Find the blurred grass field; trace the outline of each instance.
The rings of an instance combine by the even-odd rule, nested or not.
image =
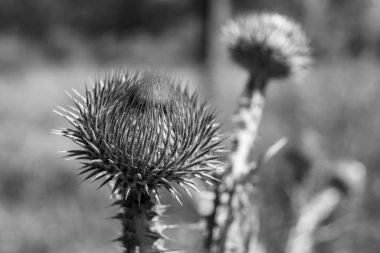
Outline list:
[[[85,80],[99,72],[112,68],[107,65],[95,64],[84,58],[73,59],[60,63],[53,64],[42,57],[34,62],[26,57],[27,63],[20,62],[18,67],[1,73],[0,78],[1,151],[0,190],[0,252],[8,253],[19,252],[119,252],[113,243],[107,243],[117,236],[118,223],[106,219],[115,212],[109,205],[107,189],[96,191],[96,185],[86,183],[80,184],[81,178],[76,176],[77,161],[64,161],[56,151],[73,147],[71,143],[60,137],[50,134],[50,129],[67,125],[66,121],[53,113],[52,109],[57,105],[65,105],[70,102],[64,92],[72,88],[83,90]],[[357,240],[351,242],[360,250],[369,242],[374,242],[380,238],[380,222],[378,208],[380,201],[380,177],[378,173],[380,142],[379,114],[380,104],[380,76],[378,60],[368,56],[353,60],[345,59],[317,62],[310,76],[301,84],[280,81],[271,85],[264,120],[260,132],[259,149],[266,147],[282,136],[287,136],[296,140],[303,129],[312,128],[319,132],[327,152],[333,156],[349,156],[361,160],[368,166],[369,174],[368,194],[366,204],[363,208],[363,219]],[[216,93],[212,98],[213,104],[221,111],[220,117],[229,124],[228,118],[232,112],[241,86],[246,78],[241,71],[228,62],[218,68]],[[177,212],[172,221],[195,222],[198,218],[195,208],[188,202],[184,208],[171,207],[170,212]],[[180,72],[196,86],[200,80],[199,66],[184,63],[180,68]],[[200,239],[199,235],[185,228],[168,234],[183,237],[184,245],[173,243],[173,247],[178,246],[184,247],[191,252],[195,252],[192,243],[188,243],[190,234],[196,240]],[[378,252],[379,248],[375,247],[365,252]],[[169,197],[166,201],[172,202]]]
[[[0,226],[0,253],[72,253],[121,252],[115,243],[110,243],[117,235],[119,224],[109,219],[114,213],[107,189],[97,190],[97,184],[81,183],[81,177],[76,177],[77,161],[64,161],[57,151],[68,149],[74,145],[63,138],[50,133],[51,129],[68,125],[66,121],[51,111],[58,105],[67,105],[70,101],[63,91],[73,88],[83,92],[85,82],[110,69],[122,69],[126,66],[138,66],[148,64],[152,66],[165,67],[189,80],[191,87],[201,89],[201,96],[217,108],[220,121],[224,122],[227,134],[231,127],[230,119],[246,77],[242,71],[223,58],[215,64],[212,75],[214,82],[210,84],[207,69],[192,58],[194,47],[188,47],[186,43],[195,43],[193,23],[188,23],[185,27],[172,29],[160,36],[154,36],[141,33],[126,39],[119,39],[111,35],[95,40],[84,39],[66,31],[58,31],[50,37],[50,42],[44,45],[17,35],[5,33],[0,36]],[[333,252],[380,252],[380,139],[380,61],[371,50],[356,57],[349,57],[338,53],[318,58],[309,76],[301,83],[297,84],[291,81],[278,81],[270,85],[257,150],[257,154],[283,136],[290,138],[290,145],[296,145],[304,132],[310,130],[315,131],[326,153],[333,157],[352,157],[364,163],[368,169],[368,179],[363,204],[358,212],[355,228],[334,242]],[[169,213],[171,217],[165,221],[170,224],[180,223],[179,229],[167,231],[173,239],[169,244],[173,250],[182,249],[186,252],[199,252],[201,248],[201,234],[185,224],[198,222],[199,216],[195,206],[188,198],[181,207],[169,197],[164,197],[164,203],[170,203]],[[286,172],[279,156],[277,161],[270,162],[264,172],[265,191],[277,192],[270,187],[275,187],[276,178]],[[274,236],[267,241],[275,240],[277,228],[272,222],[266,229]],[[271,242],[271,252],[281,252],[280,243]],[[274,215],[282,211],[274,209]]]

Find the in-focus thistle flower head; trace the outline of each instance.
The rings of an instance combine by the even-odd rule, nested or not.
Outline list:
[[[83,165],[81,174],[87,174],[86,179],[103,180],[100,187],[111,181],[115,183],[112,192],[122,194],[125,200],[131,192],[139,194],[147,194],[157,196],[157,189],[163,187],[167,189],[176,197],[178,193],[172,185],[177,184],[187,190],[187,186],[195,189],[194,176],[206,181],[212,179],[209,173],[219,155],[221,139],[218,126],[215,121],[215,115],[206,105],[198,103],[196,94],[190,95],[186,88],[181,87],[181,82],[171,77],[147,70],[139,71],[115,74],[96,81],[91,89],[87,86],[85,96],[80,95],[77,91],[73,97],[74,105],[68,110],[61,108],[57,112],[68,120],[72,126],[54,132],[69,138],[74,142],[79,145],[79,149],[67,151],[69,157],[81,160]]]
[[[311,62],[309,42],[302,29],[298,24],[286,17],[279,14],[263,13],[257,13],[250,15],[239,17],[234,20],[230,20],[222,30],[224,39],[226,43],[231,56],[236,63],[252,73],[264,73],[269,78],[283,78],[292,77],[297,79],[309,66]]]

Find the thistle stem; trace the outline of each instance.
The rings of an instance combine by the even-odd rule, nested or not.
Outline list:
[[[249,155],[251,150],[252,149],[257,138],[258,128],[260,123],[265,102],[264,92],[265,90],[265,82],[259,78],[254,78],[251,76],[240,102],[240,106],[235,117],[237,128],[235,133],[235,137],[233,141],[232,153],[230,158],[231,162],[231,172],[233,175],[234,180],[236,180],[247,174],[250,169]]]
[[[235,117],[237,127],[234,136],[232,150],[230,158],[230,165],[223,176],[223,183],[218,186],[216,194],[214,213],[210,217],[209,222],[211,222],[208,241],[209,251],[215,253],[234,252],[239,253],[248,252],[252,247],[253,242],[257,241],[259,221],[258,214],[258,206],[256,203],[257,191],[251,183],[247,184],[242,184],[241,179],[249,174],[251,168],[249,160],[250,153],[257,138],[258,128],[260,123],[265,102],[265,91],[267,80],[264,75],[257,75],[252,73],[240,101],[238,111]]]
[[[158,208],[152,198],[146,194],[140,196],[140,200],[136,194],[131,194],[125,201],[121,200],[119,201],[120,205],[120,210],[117,218],[121,220],[122,224],[122,235],[118,240],[120,241],[125,249],[125,253],[136,253],[159,252],[163,250],[161,238],[160,227],[163,225],[158,223],[158,218],[159,212],[157,212],[157,208]]]
[[[288,253],[309,253],[313,252],[313,248],[315,243],[315,239],[314,234],[320,225],[322,221],[326,219],[336,208],[340,202],[342,198],[342,193],[338,189],[333,187],[329,187],[322,192],[317,195],[309,204],[304,207],[298,220],[294,228],[290,231],[288,243],[285,252]]]
[[[163,225],[159,223],[159,216],[165,211],[165,207],[157,205],[155,199],[145,193],[140,195],[135,192],[130,192],[124,201],[123,194],[114,194],[117,199],[115,204],[119,205],[119,213],[114,217],[120,220],[122,224],[121,236],[115,240],[121,242],[125,250],[124,253],[159,253],[164,251],[162,229],[163,231]],[[113,189],[115,182],[110,181],[109,186],[111,190]]]

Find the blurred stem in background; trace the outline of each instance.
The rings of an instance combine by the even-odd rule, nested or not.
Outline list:
[[[249,181],[247,184],[241,183],[241,179],[249,175],[251,170],[256,170],[255,166],[249,161],[250,153],[257,138],[258,128],[260,123],[265,101],[264,93],[268,81],[267,77],[258,75],[251,74],[240,102],[238,111],[234,118],[237,126],[232,145],[232,151],[230,157],[230,164],[225,175],[216,195],[218,196],[218,205],[215,210],[214,218],[218,223],[221,215],[226,217],[221,224],[216,224],[212,234],[214,236],[211,240],[211,252],[249,252],[249,249],[254,249],[257,253],[258,243],[259,220],[258,211],[257,189]]]
[[[366,182],[366,169],[364,165],[357,161],[350,159],[344,159],[336,161],[329,161],[329,159],[325,159],[324,163],[329,163],[328,170],[322,172],[324,180],[322,189],[315,193],[311,192],[307,187],[303,186],[297,191],[302,191],[308,198],[301,201],[293,201],[294,216],[295,222],[289,233],[289,237],[285,249],[285,253],[311,253],[316,252],[316,247],[320,244],[330,242],[341,236],[348,231],[354,229],[353,214],[359,205],[362,198]],[[321,172],[322,168],[316,167],[314,172],[307,174],[304,180],[308,182],[306,186],[313,182],[319,182],[317,177]],[[293,198],[298,196],[297,192],[293,192]],[[319,160],[314,162],[321,164]]]
[[[237,18],[229,22],[223,30],[228,50],[233,61],[245,69],[249,74],[249,78],[239,102],[238,110],[235,116],[236,128],[232,141],[232,150],[230,156],[230,163],[222,177],[222,183],[218,185],[215,191],[214,211],[208,218],[208,237],[206,241],[206,247],[213,253],[233,252],[238,253],[261,252],[265,250],[259,240],[259,208],[258,187],[254,184],[255,174],[258,169],[259,162],[249,162],[250,155],[256,141],[265,99],[264,95],[269,81],[278,78],[299,78],[311,62],[310,56],[309,43],[302,30],[296,23],[281,15],[268,13],[259,13]]]

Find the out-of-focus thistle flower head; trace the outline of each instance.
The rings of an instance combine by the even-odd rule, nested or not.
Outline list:
[[[221,154],[221,140],[218,125],[215,121],[215,113],[204,104],[198,103],[196,94],[190,95],[187,88],[182,87],[179,80],[148,70],[138,70],[140,71],[112,74],[96,81],[91,88],[87,87],[84,97],[74,90],[75,95],[71,96],[75,106],[71,106],[69,110],[59,107],[58,113],[64,117],[71,123],[71,127],[58,130],[54,132],[69,138],[79,145],[79,149],[66,151],[69,158],[80,159],[83,165],[81,174],[87,174],[86,179],[103,180],[100,187],[112,181],[114,186],[111,192],[120,194],[126,199],[130,193],[137,194],[149,194],[158,197],[157,189],[163,187],[168,189],[177,200],[179,194],[173,186],[177,184],[188,191],[187,187],[196,188],[193,179],[197,177],[207,182],[213,179],[208,173],[215,167],[216,160]]]
[[[227,45],[230,55],[235,62],[253,74],[263,73],[269,78],[287,78],[289,77],[297,79],[302,76],[311,64],[311,55],[308,38],[305,35],[302,29],[298,24],[286,17],[279,14],[263,13],[257,13],[236,18],[235,20],[231,20],[223,27],[223,37]]]

